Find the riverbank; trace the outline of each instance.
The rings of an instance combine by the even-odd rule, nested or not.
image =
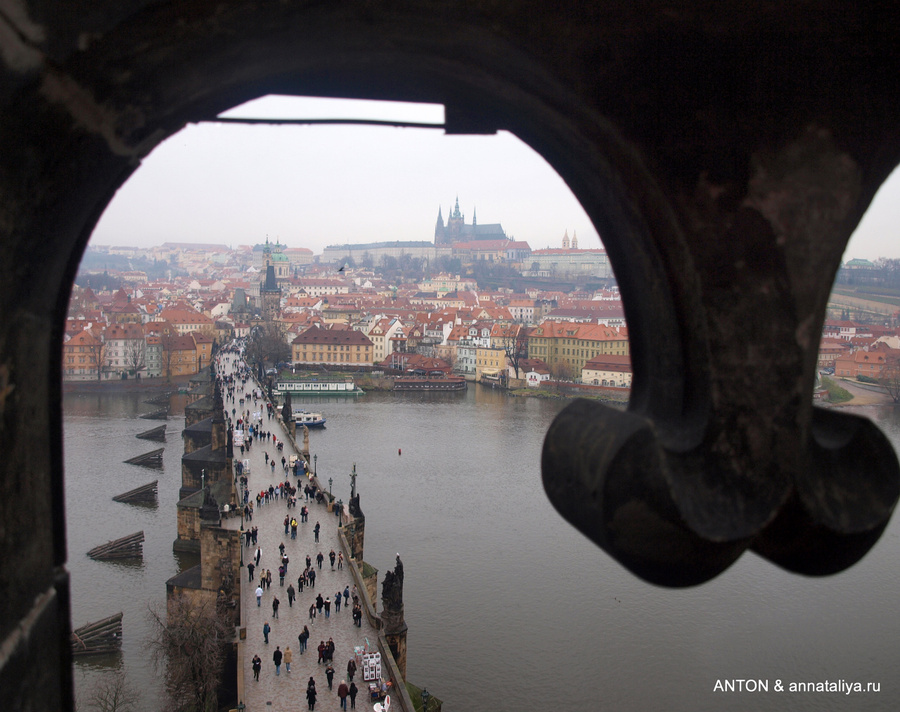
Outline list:
[[[841,403],[831,404],[831,407],[858,406],[881,405],[895,405],[897,404],[890,395],[885,392],[877,390],[851,380],[843,379],[839,379],[840,385],[853,396],[851,399]]]
[[[95,393],[99,392],[108,393],[143,392],[159,393],[164,392],[174,392],[187,387],[190,381],[190,376],[168,379],[163,378],[117,379],[98,381],[63,381],[63,393]]]
[[[562,382],[544,385],[538,388],[518,388],[509,390],[509,395],[513,397],[551,399],[567,399],[582,398],[590,400],[595,400],[608,405],[626,407],[630,398],[630,389],[595,385]]]

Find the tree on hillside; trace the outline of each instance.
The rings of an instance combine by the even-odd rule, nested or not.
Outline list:
[[[181,712],[211,712],[218,707],[217,694],[221,684],[224,664],[233,633],[233,627],[227,617],[218,612],[214,601],[191,601],[182,595],[169,599],[167,608],[150,606],[148,616],[152,631],[147,643],[155,667],[164,673],[164,687],[174,710]]]

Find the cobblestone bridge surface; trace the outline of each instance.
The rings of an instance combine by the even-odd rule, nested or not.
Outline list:
[[[340,552],[337,517],[327,511],[326,505],[306,500],[302,493],[306,478],[297,479],[281,470],[281,458],[295,454],[278,419],[267,417],[264,399],[259,399],[255,406],[251,395],[256,383],[248,380],[243,409],[262,413],[262,428],[286,443],[281,453],[270,440],[254,440],[249,452],[243,454],[236,448],[234,458],[250,461],[249,488],[251,495],[287,480],[298,487],[296,508],[287,508],[287,500],[282,498],[255,508],[252,521],[244,521],[244,527],[258,527],[259,566],[250,581],[246,564],[255,559],[256,546],[244,547],[241,574],[242,623],[247,633],[238,662],[242,679],[242,700],[248,712],[294,712],[308,709],[306,693],[309,678],[314,678],[317,692],[316,710],[341,710],[337,692],[340,682],[347,679],[347,663],[354,655],[355,647],[369,643],[370,650],[377,650],[377,634],[363,614],[362,627],[353,625],[352,604],[337,611],[334,604],[336,595],[355,584],[348,566],[332,568],[329,562],[329,551]],[[329,689],[326,678],[326,665],[317,662],[317,646],[330,638],[335,643],[333,689]],[[354,677],[359,692],[355,701],[355,709],[372,710],[373,704],[360,668]],[[306,587],[299,593],[297,578],[305,567],[306,556],[310,557],[317,574],[314,588]],[[320,614],[310,621],[309,608],[319,593],[332,600],[330,618]],[[255,594],[260,570],[271,569],[273,578],[271,587],[264,590],[259,607]],[[291,671],[282,662],[280,675],[276,675],[273,654],[276,649],[292,651]],[[283,586],[279,584],[278,571],[281,542],[289,559],[288,570]],[[284,531],[284,519],[287,514],[299,522],[297,538],[292,540]],[[305,624],[311,630],[307,650],[300,654],[298,637]],[[251,664],[254,654],[263,659],[259,681],[254,681]],[[226,399],[226,409],[241,412],[239,384],[234,403]],[[298,598],[289,607],[286,587],[292,583]],[[241,528],[240,516],[223,520],[223,526]],[[308,522],[300,522],[302,505],[309,507]],[[272,602],[276,596],[280,602],[277,618],[273,616]],[[265,453],[277,460],[274,472],[265,460]],[[271,628],[266,644],[262,628],[267,621]],[[316,557],[320,551],[324,557],[322,568],[317,568]],[[314,527],[320,523],[319,543],[315,542]],[[352,708],[348,697],[347,709]]]

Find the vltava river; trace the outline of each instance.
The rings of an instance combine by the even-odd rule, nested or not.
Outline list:
[[[821,580],[790,575],[749,553],[712,583],[688,590],[662,590],[636,579],[564,522],[548,503],[540,482],[540,453],[545,430],[564,403],[507,397],[504,393],[471,386],[466,394],[368,394],[357,399],[312,400],[298,405],[326,413],[327,429],[309,433],[321,481],[346,502],[354,462],[366,525],[366,560],[382,572],[392,568],[397,551],[404,561],[409,679],[445,700],[445,712],[487,712],[531,710],[891,710],[900,708],[900,623],[895,606],[900,576],[900,530],[895,519],[871,554],[847,572]],[[147,600],[164,600],[164,581],[179,569],[170,549],[175,536],[175,499],[179,487],[182,419],[170,418],[158,509],[116,504],[109,497],[156,478],[158,473],[121,462],[156,446],[133,435],[160,422],[136,418],[153,409],[137,394],[65,396],[66,489],[74,626],[125,609],[124,655],[103,664],[118,663],[147,692],[148,708],[158,706],[155,680],[142,647]],[[94,562],[83,555],[91,546],[142,529],[146,535],[144,563],[136,567]],[[876,681],[882,692],[858,695],[774,692],[774,682]],[[769,680],[770,692],[715,693],[717,679]],[[896,408],[866,408],[859,411],[875,419],[898,445],[900,422]],[[76,684],[83,689],[102,664],[75,663]]]

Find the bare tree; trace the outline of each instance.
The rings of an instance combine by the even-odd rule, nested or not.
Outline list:
[[[253,329],[245,354],[246,359],[249,363],[272,364],[291,360],[291,349],[286,339],[287,327],[284,322],[268,320],[262,322]]]
[[[98,340],[96,343],[87,345],[86,348],[91,362],[89,365],[96,368],[97,378],[98,381],[102,380],[102,375],[104,371],[104,365],[108,351],[108,344]]]
[[[519,371],[519,365],[521,360],[527,357],[527,330],[518,325],[514,325],[506,328],[506,332],[503,338],[503,345],[508,363],[514,367],[516,379],[520,378]]]
[[[146,366],[146,345],[144,339],[139,339],[133,338],[125,341],[123,351],[124,361],[128,370],[130,371],[131,375],[135,375]]]
[[[895,403],[900,402],[900,357],[893,355],[886,357],[885,365],[882,370],[882,374],[878,381],[881,386],[884,387]]]
[[[555,386],[556,392],[560,392],[560,386],[561,382],[571,380],[572,376],[572,368],[569,362],[561,359],[550,366],[550,371],[555,380]]]
[[[127,712],[138,709],[140,698],[138,692],[127,680],[124,672],[107,672],[95,682],[88,696],[87,704],[89,708],[98,710],[102,712]]]
[[[233,632],[227,617],[218,613],[215,600],[192,601],[183,596],[169,598],[167,610],[151,606],[148,614],[153,631],[147,643],[156,669],[164,672],[164,687],[176,712],[210,712],[217,709],[217,698],[222,679],[224,663]]]
[[[171,380],[174,354],[174,341],[175,335],[168,331],[163,331],[159,333],[160,339],[160,365],[162,374],[167,380]]]

